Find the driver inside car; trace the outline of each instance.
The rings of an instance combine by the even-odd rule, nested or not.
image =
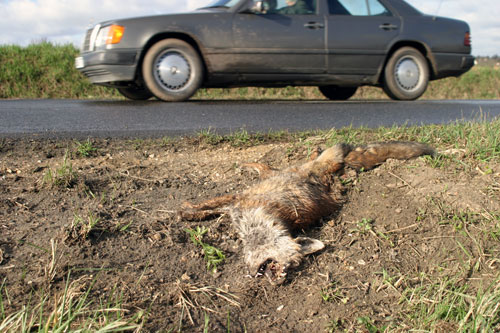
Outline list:
[[[287,6],[282,8],[278,11],[281,14],[309,14],[313,12],[311,8],[306,0],[286,0]]]

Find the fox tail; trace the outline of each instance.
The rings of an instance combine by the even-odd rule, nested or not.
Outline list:
[[[360,169],[369,170],[381,164],[390,158],[403,160],[418,157],[424,155],[435,155],[435,150],[426,144],[414,142],[408,142],[393,141],[389,142],[373,143],[365,145],[353,147],[351,149],[344,157],[344,164],[359,170]]]

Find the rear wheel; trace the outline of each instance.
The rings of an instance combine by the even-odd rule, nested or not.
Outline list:
[[[384,80],[383,88],[387,95],[393,99],[400,100],[414,100],[420,97],[426,90],[429,80],[429,67],[426,59],[417,49],[410,47],[402,47],[391,56],[384,70]]]
[[[184,101],[191,97],[202,84],[203,76],[203,68],[200,57],[195,49],[190,45],[182,40],[174,39],[165,39],[154,44],[148,51],[144,59],[142,67],[143,79],[148,89],[159,99],[165,101]]]
[[[153,94],[143,87],[133,86],[129,86],[131,87],[121,87],[117,89],[120,93],[121,94],[125,97],[132,100],[147,100],[153,96]]]
[[[341,87],[330,85],[328,86],[320,86],[318,87],[321,93],[326,97],[331,100],[346,100],[353,96],[356,92],[357,91],[357,87]]]

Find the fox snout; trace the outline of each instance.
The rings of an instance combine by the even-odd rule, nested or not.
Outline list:
[[[252,277],[267,277],[272,284],[280,284],[284,282],[287,276],[289,269],[299,266],[304,256],[318,251],[324,248],[324,244],[320,241],[311,238],[303,237],[292,238],[289,230],[284,227],[284,223],[280,221],[275,217],[267,213],[261,208],[257,208],[243,211],[233,210],[231,213],[240,237],[243,243],[244,260]]]

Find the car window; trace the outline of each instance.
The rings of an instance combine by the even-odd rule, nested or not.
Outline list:
[[[206,8],[212,8],[221,7],[230,8],[240,2],[240,0],[216,0],[209,4]]]
[[[263,0],[264,10],[265,8],[264,14],[274,14],[297,15],[303,15],[312,14],[316,13],[317,4],[317,0]],[[259,0],[254,0],[255,2]]]
[[[377,0],[328,0],[329,10],[330,15],[341,15],[364,16],[391,16],[391,14],[384,5]]]

